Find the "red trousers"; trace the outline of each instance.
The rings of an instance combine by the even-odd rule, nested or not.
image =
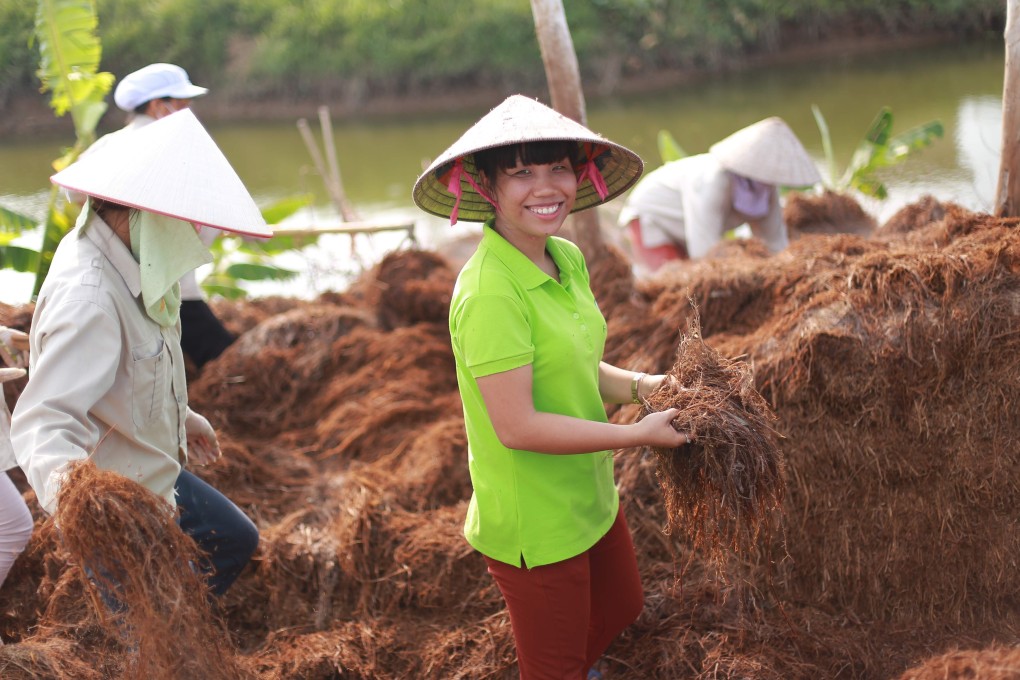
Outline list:
[[[638,617],[643,607],[644,598],[632,540],[622,508],[608,533],[586,552],[564,561],[532,568],[517,567],[485,557],[489,572],[495,580],[508,607],[517,650],[521,680],[584,680],[588,670],[599,658],[615,637]]]
[[[690,259],[685,244],[679,243],[673,243],[652,247],[645,246],[641,237],[640,222],[639,218],[635,218],[627,224],[627,228],[631,243],[632,252],[635,259],[649,271],[655,271],[668,261],[680,259]]]

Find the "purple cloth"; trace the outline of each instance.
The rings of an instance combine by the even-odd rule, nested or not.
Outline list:
[[[768,214],[770,198],[774,189],[772,185],[738,175],[732,173],[732,205],[735,210],[753,219],[761,218]]]

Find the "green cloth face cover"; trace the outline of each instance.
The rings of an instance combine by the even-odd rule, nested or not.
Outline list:
[[[132,210],[129,219],[131,249],[135,259],[139,262],[143,304],[149,317],[163,327],[175,326],[179,318],[181,299],[179,280],[181,276],[199,266],[212,262],[212,255],[199,238],[192,224],[178,219],[146,211]]]

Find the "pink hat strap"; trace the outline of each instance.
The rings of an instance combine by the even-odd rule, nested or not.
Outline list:
[[[599,145],[595,145],[588,143],[583,144],[587,160],[578,176],[578,185],[586,179],[590,180],[601,200],[605,200],[609,192],[604,179],[594,159],[606,151],[606,147]]]
[[[462,198],[463,192],[461,185],[461,179],[464,178],[479,195],[488,202],[498,211],[498,206],[494,200],[481,188],[470,174],[464,170],[463,157],[458,157],[454,163],[447,185],[447,189],[455,198],[455,203],[452,209],[450,217],[450,226],[456,224],[458,217],[459,206]]]

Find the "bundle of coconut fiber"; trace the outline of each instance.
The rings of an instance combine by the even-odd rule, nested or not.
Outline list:
[[[69,555],[89,575],[91,603],[110,636],[124,640],[125,677],[153,679],[216,677],[226,679],[246,677],[235,661],[231,641],[223,623],[209,610],[209,592],[202,575],[194,568],[205,560],[195,543],[180,530],[166,501],[124,476],[98,468],[87,461],[71,465],[59,492],[57,510],[53,517]]]
[[[657,458],[657,475],[667,511],[667,533],[684,532],[696,547],[707,548],[710,558],[722,558],[730,551],[742,556],[751,553],[760,537],[766,547],[770,542],[774,513],[781,505],[785,490],[783,474],[784,464],[773,412],[755,388],[749,365],[737,360],[725,358],[703,341],[697,313],[689,317],[687,332],[681,336],[675,363],[661,387],[646,398],[646,412],[657,412],[676,407],[679,411],[674,422],[676,429],[689,432],[693,442],[678,448],[653,448]]]
[[[826,189],[823,193],[814,195],[800,192],[791,192],[786,197],[783,209],[783,220],[787,227],[791,241],[809,235],[820,235],[846,233],[867,236],[874,232],[877,226],[876,220],[861,207],[857,200],[848,194],[840,193]]]
[[[898,680],[1017,680],[1020,676],[1020,647],[1010,647],[994,646],[986,649],[952,651],[932,658],[904,673]]]

